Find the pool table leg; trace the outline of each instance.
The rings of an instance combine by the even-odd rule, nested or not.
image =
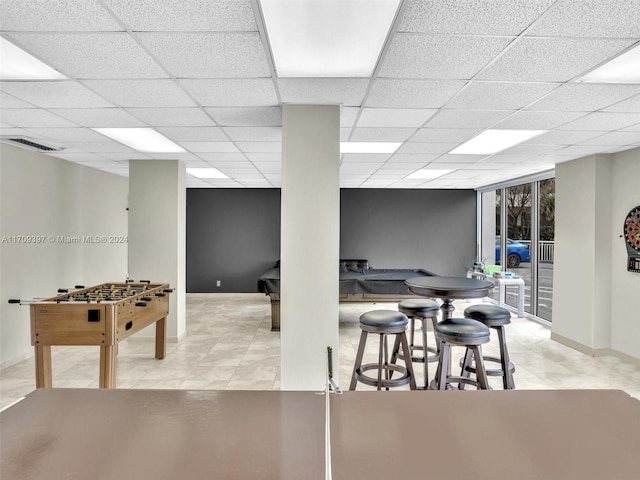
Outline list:
[[[47,345],[43,346],[35,346],[35,360],[36,388],[52,388],[51,347],[52,346]]]

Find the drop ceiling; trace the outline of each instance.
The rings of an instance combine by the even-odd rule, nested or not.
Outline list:
[[[551,169],[558,163],[597,153],[610,153],[640,147],[640,84],[589,84],[578,81],[581,76],[640,42],[640,0],[551,0],[403,1],[372,75],[368,78],[280,78],[275,68],[258,0],[1,0],[0,5],[0,35],[67,76],[63,81],[0,81],[0,135],[21,137],[63,149],[45,154],[127,177],[129,160],[178,159],[193,168],[215,167],[230,178],[224,179],[187,178],[187,187],[272,188],[280,187],[281,111],[282,103],[341,104],[341,141],[403,142],[394,154],[342,154],[341,159],[341,186],[347,188],[475,188]],[[98,127],[151,127],[183,147],[185,153],[153,154],[137,152],[90,129]],[[547,130],[544,134],[493,155],[454,155],[449,152],[488,128],[503,129]],[[452,173],[432,180],[406,180],[407,176],[420,169],[451,169]]]

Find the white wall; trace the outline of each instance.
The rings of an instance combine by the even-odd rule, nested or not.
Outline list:
[[[55,296],[58,288],[124,280],[127,269],[127,243],[66,243],[58,237],[102,236],[111,237],[127,237],[127,207],[128,179],[16,147],[0,143],[0,234],[3,240],[0,246],[1,273],[0,278],[0,367],[8,366],[32,355],[33,351],[30,341],[29,307],[7,303],[10,298],[30,299]],[[24,243],[28,237],[32,240],[38,236],[42,243]],[[18,243],[12,242],[14,236],[26,236]]]
[[[624,219],[629,210],[640,203],[640,148],[614,154],[592,156],[556,165],[556,223],[554,277],[554,296],[552,338],[594,355],[613,352],[640,359],[640,312],[637,302],[640,297],[640,274],[626,271],[626,248],[621,237]]]

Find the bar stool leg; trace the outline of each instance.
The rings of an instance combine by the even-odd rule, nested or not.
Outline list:
[[[415,374],[414,373],[411,356],[406,356],[405,354],[404,359],[406,368],[410,376],[410,380],[409,384],[411,390],[416,390]],[[402,344],[402,348],[407,349],[409,348],[405,332],[401,333],[396,335],[400,337]]]
[[[384,368],[383,360],[384,352],[384,345],[383,341],[384,335],[380,333],[379,338],[379,344],[378,373],[378,377],[377,390],[380,391],[382,383],[382,371]]]
[[[473,354],[475,359],[476,371],[476,379],[478,383],[480,389],[489,390],[488,380],[484,363],[482,353],[481,345],[476,345],[469,348],[473,351]]]
[[[470,372],[466,368],[471,366],[473,357],[472,352],[468,347],[465,351],[465,353],[462,365],[460,376],[468,378],[470,377]],[[465,387],[465,383],[461,382],[458,387],[462,391]]]
[[[356,375],[356,371],[361,367],[365,348],[366,341],[368,333],[364,329],[361,333],[360,341],[358,350],[352,375],[352,377],[349,389],[351,390],[355,390],[357,382]]]
[[[509,367],[510,361],[506,341],[504,328],[500,327],[497,329],[500,351],[501,366],[503,373],[503,389],[514,389],[515,385],[512,372]]]
[[[450,345],[447,343],[443,343],[441,346],[440,357],[437,370],[437,384],[438,390],[445,390],[448,376],[446,372],[450,371],[449,370],[449,365],[451,354],[450,349]]]
[[[427,319],[422,318],[422,336],[423,350],[424,370],[423,375],[424,373],[424,382],[425,388],[428,388],[429,383],[428,382],[428,366],[429,360],[428,362],[427,331]]]

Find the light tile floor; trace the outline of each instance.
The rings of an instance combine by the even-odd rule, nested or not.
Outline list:
[[[132,338],[120,343],[117,363],[117,388],[156,389],[280,389],[280,335],[270,331],[270,303],[264,294],[187,294],[187,334],[180,342],[168,343],[166,359],[153,359],[154,345],[151,338]],[[550,330],[534,321],[514,317],[506,332],[511,358],[516,365],[515,380],[517,389],[621,389],[640,399],[640,366],[612,356],[594,358],[550,340]],[[53,347],[53,383],[55,387],[98,388],[98,347]],[[337,380],[343,389],[348,388],[360,336],[358,318],[364,312],[375,309],[396,309],[397,303],[355,303],[340,305],[340,330]],[[0,371],[0,409],[34,390],[34,362],[31,358]],[[375,361],[377,357],[377,339],[370,337],[364,362]],[[492,341],[484,347],[484,354],[498,354]],[[415,364],[418,385],[422,384],[422,364]],[[456,302],[456,311],[460,313],[470,303]],[[496,388],[501,388],[500,379],[493,377],[490,383]],[[430,364],[430,376],[435,372],[435,364]],[[358,384],[358,390],[373,388]]]

